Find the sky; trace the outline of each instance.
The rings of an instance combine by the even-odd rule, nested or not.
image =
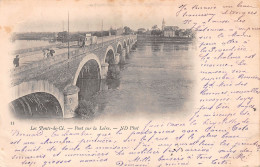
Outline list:
[[[61,0],[62,1],[38,1],[27,3],[22,3],[19,5],[11,5],[9,12],[15,32],[57,32],[67,30],[68,25],[68,14],[69,12],[70,24],[70,31],[96,31],[102,29],[102,19],[103,21],[103,30],[107,30],[111,27],[115,28],[127,26],[135,30],[142,28],[151,29],[152,25],[157,25],[160,29],[162,25],[162,19],[164,18],[166,22],[166,25],[176,25],[182,28],[186,28],[182,23],[183,19],[177,18],[175,13],[178,9],[178,4],[171,2],[160,3],[156,2],[150,3],[150,1],[141,2],[135,1],[119,1],[116,3],[109,3],[109,1],[102,1],[102,3],[95,3],[100,1],[89,2],[81,1],[77,3],[67,3]]]

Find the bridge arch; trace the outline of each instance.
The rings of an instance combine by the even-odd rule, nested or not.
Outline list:
[[[122,46],[123,46],[121,42],[118,42],[116,48],[116,53],[121,53],[121,52],[123,48]]]
[[[113,63],[113,62],[115,59],[115,54],[114,49],[110,44],[107,48],[105,53],[105,57],[103,61],[105,62],[103,63],[108,63],[109,64]]]
[[[59,91],[59,89],[54,85],[48,81],[44,80],[31,80],[33,81],[24,82],[18,85],[14,86],[11,90],[11,98],[9,99],[9,103],[10,103],[15,100],[25,96],[28,95],[36,93],[46,93],[51,95],[56,98],[60,105],[62,112],[63,118],[64,116],[64,96],[63,92]]]
[[[92,53],[93,54],[89,54],[84,57],[80,63],[74,76],[73,83],[73,85],[76,85],[78,77],[82,69],[85,65],[86,63],[92,60],[93,60],[98,64],[99,70],[99,74],[101,77],[101,64],[98,57],[94,54]]]

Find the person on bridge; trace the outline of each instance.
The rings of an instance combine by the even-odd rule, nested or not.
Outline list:
[[[43,54],[44,58],[48,58],[48,49],[43,49]]]
[[[53,49],[50,49],[50,54],[52,57],[55,52]]]
[[[83,40],[81,48],[85,48],[85,40]]]
[[[15,67],[19,67],[19,55],[16,55],[16,58],[14,58],[13,63]]]

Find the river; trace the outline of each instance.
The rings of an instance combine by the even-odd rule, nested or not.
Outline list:
[[[165,117],[178,115],[184,116],[188,114],[192,104],[192,96],[194,84],[194,65],[193,60],[195,49],[195,44],[178,44],[169,42],[143,41],[138,41],[136,49],[130,52],[126,60],[126,64],[110,67],[110,69],[117,69],[116,79],[111,79],[101,80],[97,78],[98,70],[97,65],[89,63],[90,74],[85,74],[86,78],[78,80],[77,85],[80,89],[79,96],[79,107],[77,110],[77,118],[91,120],[98,118],[103,119],[110,118],[121,119],[133,117]],[[11,106],[14,112],[26,119],[43,117],[48,118],[62,117],[62,113],[57,100],[52,95],[41,93],[37,93],[20,98],[14,101]]]
[[[39,40],[15,40],[13,43],[13,48],[14,46],[15,50],[25,49],[37,47],[49,46],[50,45],[58,44],[60,42],[50,43],[49,41]]]
[[[115,118],[124,118],[136,116],[144,116],[155,117],[170,114],[180,114],[184,115],[188,114],[188,109],[192,103],[193,82],[194,80],[193,69],[193,57],[195,50],[195,44],[180,44],[146,41],[138,41],[136,50],[130,53],[125,65],[119,67],[120,71],[118,78],[99,82],[94,80],[86,82],[86,89],[81,91],[85,93],[86,100],[81,107],[85,108],[87,112],[81,112],[79,117],[89,119],[98,117],[102,119],[108,117]],[[96,90],[97,92],[92,92],[89,90]]]

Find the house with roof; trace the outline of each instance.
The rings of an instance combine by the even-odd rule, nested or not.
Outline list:
[[[178,26],[167,26],[166,27],[165,22],[163,18],[162,24],[162,28],[163,36],[168,37],[172,37],[176,36],[175,33],[179,28]]]

